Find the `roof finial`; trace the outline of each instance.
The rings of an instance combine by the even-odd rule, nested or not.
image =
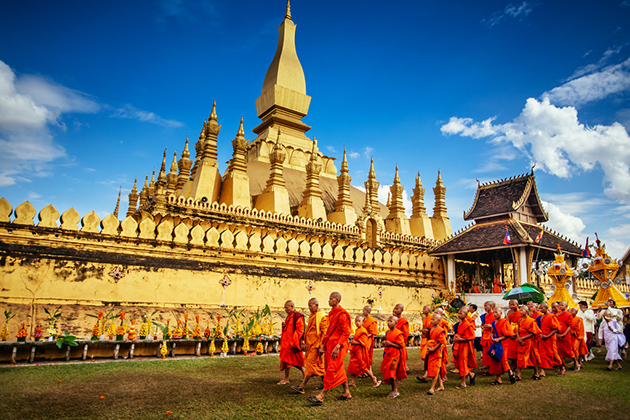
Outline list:
[[[209,119],[209,121],[214,121],[216,122],[218,118],[217,119],[216,108],[216,98],[213,102],[213,105],[211,113]]]
[[[238,128],[237,135],[239,137],[244,137],[243,120],[243,116],[241,116],[239,130]]]
[[[121,198],[122,185],[119,190],[119,192],[117,201],[113,214],[117,219],[118,217],[120,200]]]
[[[287,19],[291,20],[290,0],[287,0],[287,4],[286,9],[285,19]]]

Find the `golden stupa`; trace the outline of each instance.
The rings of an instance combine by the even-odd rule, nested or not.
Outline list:
[[[558,250],[555,256],[555,260],[551,267],[547,271],[547,275],[552,279],[554,283],[551,287],[553,294],[548,300],[548,304],[550,305],[555,302],[565,301],[569,308],[578,308],[578,306],[570,294],[568,289],[570,288],[573,280],[573,270],[569,267],[565,261],[564,255],[561,250],[560,246],[558,246]]]
[[[595,300],[592,304],[592,308],[602,308],[607,307],[607,303],[609,299],[613,299],[617,307],[630,307],[630,302],[618,288],[615,284],[621,284],[621,278],[616,278],[619,269],[619,265],[617,261],[612,260],[606,252],[605,247],[598,238],[595,247],[595,254],[587,270],[596,277],[595,285],[599,287]]]

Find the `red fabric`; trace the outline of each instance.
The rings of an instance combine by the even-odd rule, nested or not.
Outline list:
[[[475,337],[475,325],[470,323],[469,319],[466,319],[460,323],[456,336],[458,336],[469,341],[463,342],[454,342],[452,350],[453,354],[453,360],[457,369],[459,370],[459,376],[462,377],[467,376],[471,369],[477,367],[477,366],[473,342]]]
[[[378,335],[378,326],[376,321],[373,317],[369,316],[364,320],[363,326],[366,330],[369,336],[370,343],[368,349],[368,364],[370,368],[373,363],[373,352],[375,344],[374,336]]]
[[[304,316],[296,311],[291,312],[293,313],[288,314],[283,327],[280,346],[280,371],[292,366],[299,367],[304,367],[304,357],[300,342],[305,330]]]
[[[490,357],[489,373],[495,375],[500,375],[510,370],[508,362],[508,355],[505,347],[506,340],[501,341],[504,350],[501,361],[496,361]],[[503,318],[495,322],[495,327],[497,331],[499,338],[506,336],[506,337],[513,336],[515,333],[512,328],[508,320]]]
[[[426,359],[427,352],[427,348],[428,334],[427,335],[423,334],[421,338],[420,346],[421,350],[421,358],[422,360]],[[431,321],[431,314],[429,314],[423,319],[422,324],[422,329],[432,330],[430,329],[432,328]]]
[[[393,343],[399,344],[402,347],[399,349],[394,347],[388,346],[384,348],[383,360],[381,364],[381,370],[383,374],[383,383],[390,383],[396,380],[401,380],[407,378],[405,361],[403,357],[402,349],[404,349],[405,342],[404,333],[395,328],[387,333],[386,340]]]
[[[540,356],[540,366],[544,369],[552,369],[553,367],[561,364],[557,353],[556,342],[556,337],[555,335],[545,340],[539,336],[537,342],[538,352]],[[541,321],[541,334],[546,336],[550,334],[552,330],[560,328],[556,317],[552,313],[548,313],[542,316]]]
[[[356,330],[353,339],[361,344],[350,344],[350,358],[348,366],[348,374],[355,375],[361,375],[369,370],[367,350],[368,351],[370,340],[366,329],[362,326]]]
[[[447,350],[446,345],[445,343],[443,350],[443,358],[441,366],[441,371],[442,375],[446,375],[447,373],[447,366],[449,359],[448,348]],[[443,329],[445,337],[445,341],[446,340],[446,336],[451,327],[450,323],[443,318],[439,322],[438,326]]]
[[[446,332],[441,327],[437,326],[430,330],[427,346],[431,348],[435,347],[438,343],[441,344],[439,348],[433,352],[427,352],[427,371],[429,377],[434,377],[441,373],[443,363],[444,355],[443,353],[446,348]]]
[[[504,341],[504,351],[507,350],[508,359],[517,359],[518,355],[517,348],[517,343],[516,338],[511,338]],[[507,319],[510,324],[512,328],[515,332],[518,327],[518,321],[520,320],[521,316],[519,311],[513,312],[515,313],[508,314]]]
[[[482,366],[489,366],[491,358],[487,353],[490,348],[492,344],[492,330],[488,330],[484,328],[482,331],[482,336],[480,342],[483,347],[482,356]],[[495,320],[494,314],[491,312],[485,314],[484,321],[484,325],[491,325]]]
[[[402,332],[404,340],[405,340],[405,345],[403,346],[402,353],[403,361],[404,359],[405,363],[408,358],[408,356],[406,346],[407,341],[410,334],[409,331],[409,324],[407,320],[405,318],[401,317],[398,321],[396,326],[395,328]]]
[[[330,311],[328,316],[329,324],[326,334],[322,340],[322,344],[325,350],[325,363],[324,386],[326,390],[333,388],[346,382],[347,378],[344,363],[344,359],[348,350],[348,339],[351,333],[351,318],[346,310],[339,306]],[[332,353],[337,344],[340,344],[339,354],[336,359],[332,359]]]
[[[540,332],[540,330],[535,320],[528,316],[526,316],[519,321],[519,337],[522,338],[529,334],[533,334],[533,336],[524,340],[524,345],[518,344],[518,350],[517,365],[520,369],[539,364],[539,358],[535,349],[536,337]]]
[[[562,338],[558,337],[557,340],[557,350],[560,358],[564,363],[564,359],[574,357],[573,346],[573,337],[570,332]],[[563,334],[567,329],[571,327],[573,320],[573,316],[567,311],[559,312],[555,315],[559,323],[559,327],[558,334]]]

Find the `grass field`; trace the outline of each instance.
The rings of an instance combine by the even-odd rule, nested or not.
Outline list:
[[[282,375],[278,370],[278,356],[129,361],[116,363],[60,364],[47,366],[9,367],[0,368],[0,412],[3,419],[155,419],[159,418],[252,419],[320,419],[330,418],[369,419],[373,418],[426,419],[476,418],[497,419],[626,419],[630,418],[630,365],[617,372],[605,372],[604,350],[580,372],[569,371],[566,377],[549,376],[540,381],[530,381],[531,370],[524,371],[523,381],[497,387],[489,385],[493,378],[479,376],[476,385],[465,390],[455,390],[458,380],[457,375],[451,373],[445,391],[432,396],[425,395],[429,384],[419,384],[414,377],[421,373],[421,362],[418,349],[409,349],[411,375],[400,388],[400,399],[388,400],[389,385],[372,390],[369,380],[359,380],[351,401],[335,401],[334,397],[341,394],[341,388],[330,391],[324,405],[320,407],[311,407],[304,398],[316,393],[314,387],[322,382],[317,377],[308,384],[306,395],[292,394],[289,387],[275,385]],[[376,350],[374,367],[378,377],[382,351]],[[291,374],[292,385],[300,383],[301,375],[296,371]]]

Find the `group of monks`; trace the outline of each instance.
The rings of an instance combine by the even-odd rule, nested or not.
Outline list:
[[[480,324],[475,322],[478,315],[467,306],[460,308],[457,323],[450,325],[441,307],[432,312],[428,305],[423,308],[422,334],[420,347],[421,357],[424,361],[424,375],[417,377],[418,381],[432,384],[426,394],[432,395],[444,389],[449,359],[447,340],[448,333],[453,331],[452,361],[461,380],[455,389],[465,389],[468,383],[475,386],[476,374],[471,370],[478,367],[474,343],[476,329],[481,327],[482,365],[488,368],[488,374],[496,377],[492,385],[502,385],[502,374],[508,373],[511,384],[521,380],[522,369],[534,367],[533,381],[546,376],[545,369],[559,368],[558,375],[564,376],[567,368],[566,359],[572,359],[574,369],[579,370],[588,351],[584,338],[584,326],[575,309],[567,310],[566,302],[553,304],[551,310],[545,302],[539,305],[532,302],[519,307],[518,301],[510,301],[509,310],[505,317],[493,301],[484,304],[485,314],[480,316]],[[289,385],[289,374],[292,366],[304,374],[301,384],[291,388],[296,392],[304,395],[306,386],[312,376],[323,376],[323,385],[319,386],[320,393],[307,399],[312,405],[322,405],[328,390],[341,385],[344,391],[336,400],[352,399],[350,388],[356,386],[356,377],[370,377],[374,389],[384,383],[391,385],[391,391],[386,397],[393,399],[399,396],[398,386],[407,376],[407,344],[409,336],[409,323],[402,315],[404,308],[400,303],[396,305],[387,321],[388,331],[381,343],[384,350],[381,366],[382,381],[378,380],[372,369],[377,322],[371,315],[371,306],[363,307],[363,313],[354,319],[356,329],[352,338],[351,315],[340,306],[341,294],[333,291],[329,298],[330,312],[326,316],[320,311],[318,299],[312,298],[308,303],[310,314],[307,324],[291,300],[285,303],[286,319],[283,323],[280,347],[280,369],[285,375],[278,385]],[[343,362],[349,351],[350,357],[347,373]]]

